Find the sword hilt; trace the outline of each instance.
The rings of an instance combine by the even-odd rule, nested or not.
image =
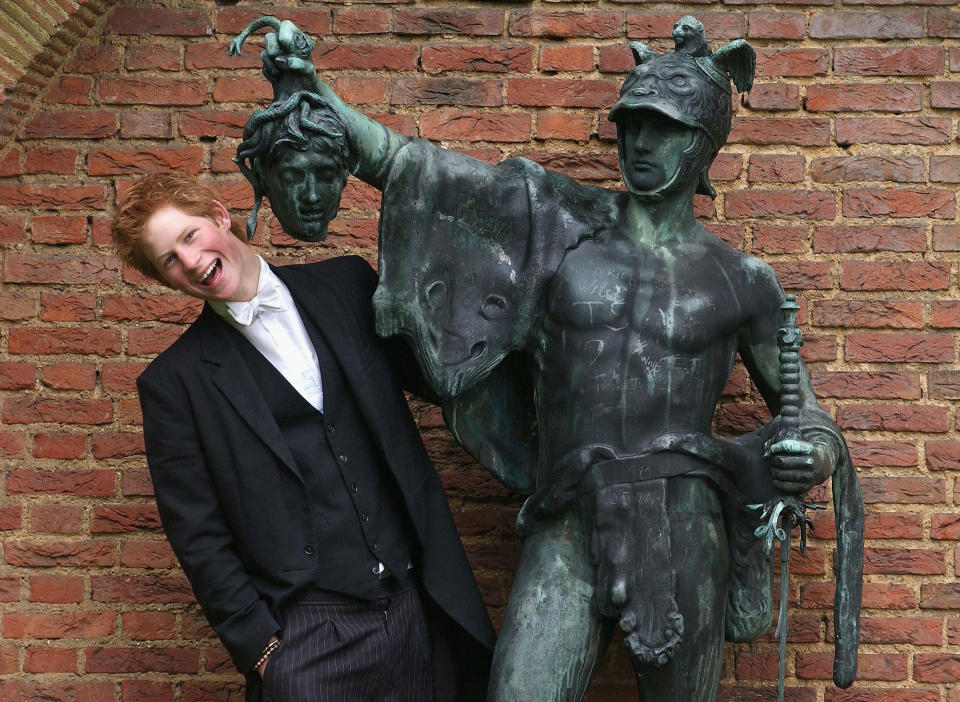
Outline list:
[[[780,307],[782,319],[778,332],[780,391],[780,414],[781,422],[777,440],[800,439],[800,380],[802,333],[796,321],[799,308],[794,295],[787,295]]]

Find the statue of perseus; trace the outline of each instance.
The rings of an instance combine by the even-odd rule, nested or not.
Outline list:
[[[731,129],[731,78],[741,92],[753,85],[754,51],[744,40],[711,51],[700,23],[688,16],[676,23],[674,52],[659,54],[635,41],[631,46],[636,62],[608,116],[615,124],[625,192],[583,185],[522,158],[512,158],[494,166],[395,132],[350,108],[318,77],[309,55],[313,44],[293,24],[268,18],[252,25],[231,46],[237,52],[250,31],[269,25],[263,71],[274,84],[275,102],[252,117],[237,158],[259,195],[267,194],[286,232],[309,241],[322,237],[348,171],[383,191],[379,233],[379,285],[374,300],[378,333],[403,336],[411,345],[457,440],[494,475],[527,498],[517,523],[524,545],[494,657],[489,699],[493,702],[581,701],[617,625],[622,629],[642,699],[685,702],[716,699],[724,640],[749,641],[769,631],[772,612],[770,546],[755,535],[805,523],[803,495],[832,475],[838,540],[835,610],[835,683],[850,686],[856,672],[863,540],[863,513],[858,480],[843,438],[831,418],[819,407],[795,345],[781,359],[778,338],[784,293],[770,266],[721,242],[695,219],[694,194],[715,195],[706,174]],[[710,433],[715,409],[738,353],[775,419],[759,429],[730,441]],[[309,180],[313,204],[293,191]],[[294,160],[301,173],[287,173]]]

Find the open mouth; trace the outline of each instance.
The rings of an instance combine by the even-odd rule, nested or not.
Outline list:
[[[326,209],[315,209],[311,210],[301,211],[301,218],[305,221],[310,222],[314,222],[326,220],[329,216]]]
[[[199,280],[199,284],[205,286],[211,284],[214,280],[218,271],[222,268],[221,260],[217,257],[211,264]]]

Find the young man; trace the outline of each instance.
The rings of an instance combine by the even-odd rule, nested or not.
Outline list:
[[[271,268],[246,245],[242,231],[209,187],[191,176],[164,173],[146,176],[131,187],[118,205],[113,230],[115,248],[123,260],[169,287],[206,301],[200,317],[169,349],[156,358],[138,379],[148,462],[165,531],[207,617],[247,681],[247,701],[312,702],[331,700],[462,700],[483,698],[494,633],[449,513],[442,487],[429,461],[405,401],[402,388],[419,389],[417,366],[403,346],[375,336],[370,302],[377,276],[360,257],[337,258],[313,264]]]

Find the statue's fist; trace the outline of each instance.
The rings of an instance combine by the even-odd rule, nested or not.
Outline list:
[[[312,62],[311,56],[314,45],[308,36],[289,20],[281,20],[272,16],[264,16],[255,20],[242,31],[231,43],[228,49],[228,55],[241,55],[243,43],[248,36],[262,28],[268,27],[276,30],[265,35],[266,50],[261,53],[264,74],[270,81],[275,83],[285,74],[292,74],[310,77],[315,75],[315,69]]]
[[[818,476],[829,474],[829,468],[823,465],[826,458],[817,445],[800,439],[785,439],[767,445],[765,453],[771,464],[771,473],[775,488],[782,493],[793,495],[803,495],[824,478]]]
[[[276,32],[270,32],[265,37],[265,43],[266,49],[261,56],[264,61],[264,69],[265,75],[268,70],[267,66],[269,61],[271,70],[279,70],[280,72],[311,76],[315,74],[315,69],[311,58],[313,43],[306,34],[288,20],[284,20],[279,26]]]

